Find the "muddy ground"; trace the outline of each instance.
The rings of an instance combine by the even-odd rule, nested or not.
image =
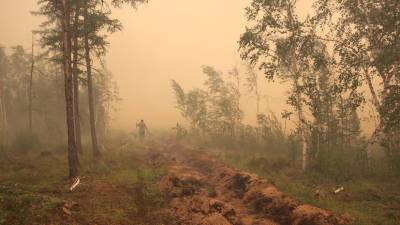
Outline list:
[[[154,166],[166,166],[168,173],[159,181],[158,186],[162,192],[166,194],[168,201],[168,212],[174,219],[174,224],[187,225],[302,225],[342,225],[352,223],[351,218],[343,215],[336,215],[329,211],[301,203],[279,191],[272,183],[253,174],[243,172],[225,165],[203,151],[188,148],[178,144],[172,142],[160,144],[154,143],[149,144],[150,155],[149,162]]]

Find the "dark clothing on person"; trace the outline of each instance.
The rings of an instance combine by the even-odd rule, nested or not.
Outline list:
[[[147,127],[143,120],[136,125],[138,129],[139,137],[140,140],[143,140],[145,137],[147,129]]]

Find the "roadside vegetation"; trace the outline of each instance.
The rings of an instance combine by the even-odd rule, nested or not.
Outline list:
[[[263,152],[239,151],[228,151],[215,150],[214,154],[219,155],[220,159],[233,167],[257,174],[262,177],[272,182],[283,192],[295,198],[304,203],[331,210],[335,212],[351,216],[354,220],[356,225],[374,225],[378,224],[391,225],[397,225],[400,218],[400,194],[399,190],[400,184],[396,178],[390,178],[379,176],[353,178],[349,179],[333,179],[318,172],[312,172],[305,174],[291,166],[291,162],[286,155],[267,151]],[[345,189],[339,193],[335,194],[334,191],[341,187]]]
[[[142,145],[129,143],[129,150],[105,151],[103,160],[93,161],[88,153],[84,154],[80,162],[82,171],[85,175],[81,177],[81,184],[73,191],[69,190],[69,180],[67,176],[68,165],[65,159],[65,152],[61,149],[48,152],[35,151],[24,154],[12,154],[2,153],[0,159],[0,224],[4,225],[15,224],[137,224],[147,224],[152,225],[163,224],[168,217],[162,210],[165,200],[163,195],[155,186],[157,180],[164,174],[164,169],[153,167],[147,164],[144,156],[146,152]]]
[[[299,1],[266,1],[252,0],[246,10],[247,26],[239,41],[240,54],[246,65],[224,72],[210,66],[203,66],[204,82],[202,86],[188,90],[176,81],[172,81],[172,88],[176,97],[176,107],[185,119],[187,127],[178,129],[177,139],[184,134],[191,143],[203,149],[225,149],[216,154],[232,165],[251,171],[272,180],[284,191],[296,198],[308,203],[332,210],[349,214],[355,218],[357,224],[396,224],[400,221],[399,178],[400,173],[399,116],[399,55],[393,52],[399,49],[399,1],[337,1],[313,0],[313,10],[306,16],[299,15]],[[287,108],[278,113],[259,106],[264,96],[274,94],[260,88],[260,82],[285,83],[288,87],[286,97]],[[242,102],[252,99],[256,115],[246,115],[257,119],[255,124],[244,123],[244,111]],[[374,111],[371,116],[364,111],[367,107]],[[374,127],[373,132],[367,132],[366,126]]]
[[[212,152],[230,165],[259,175],[274,182],[279,189],[302,202],[352,216],[357,225],[372,225],[379,224],[396,225],[400,219],[400,184],[398,180],[399,172],[392,163],[396,156],[387,151],[387,145],[371,144],[363,134],[359,112],[350,104],[343,104],[343,98],[324,92],[327,89],[317,89],[320,93],[336,103],[320,101],[316,104],[308,104],[310,112],[320,112],[321,107],[328,110],[320,114],[311,114],[317,117],[303,121],[306,125],[306,155],[304,155],[302,140],[298,128],[287,129],[289,123],[299,124],[297,118],[293,119],[293,112],[288,111],[282,112],[280,118],[273,112],[264,113],[262,109],[258,112],[256,124],[252,125],[243,123],[243,113],[240,102],[244,100],[240,81],[244,82],[243,86],[253,88],[247,89],[258,103],[257,95],[263,95],[254,91],[259,79],[251,79],[255,72],[250,67],[240,71],[237,67],[225,74],[207,65],[203,70],[205,77],[204,87],[187,90],[175,81],[171,82],[176,98],[176,106],[186,120],[186,126],[178,124],[175,128],[176,138],[184,143]],[[319,85],[330,85],[329,81],[325,80]],[[333,191],[344,188],[336,194]]]

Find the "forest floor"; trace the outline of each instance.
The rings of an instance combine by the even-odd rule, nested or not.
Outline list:
[[[61,151],[27,153],[23,154],[8,154],[0,156],[0,225],[46,224],[59,225],[63,224],[68,225],[82,224],[95,225],[114,225],[121,224],[144,225],[160,225],[169,220],[168,216],[161,210],[165,204],[165,198],[154,184],[164,175],[164,167],[150,167],[146,160],[146,147],[139,144],[130,144],[124,148],[136,149],[131,151],[105,151],[101,160],[97,162],[92,161],[89,152],[80,158],[81,170],[81,182],[77,188],[70,193],[69,189],[68,170],[65,152]]]
[[[357,215],[342,213],[347,211],[335,210],[335,213],[308,205],[303,204],[279,191],[273,183],[254,174],[235,169],[221,162],[229,160],[172,142],[162,141],[160,142],[149,142],[144,145],[136,143],[130,143],[111,148],[117,150],[105,152],[101,161],[93,162],[90,157],[81,156],[81,184],[71,193],[68,188],[66,156],[62,151],[21,154],[6,154],[0,158],[0,225],[17,224],[48,224],[133,225],[260,225],[291,224],[329,225],[357,223]],[[375,224],[397,224],[383,222]]]

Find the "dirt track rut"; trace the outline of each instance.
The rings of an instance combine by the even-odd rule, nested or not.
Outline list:
[[[349,219],[319,208],[303,204],[279,191],[272,183],[255,175],[237,170],[229,167],[203,152],[190,150],[180,145],[171,143],[162,145],[152,146],[154,153],[151,157],[152,163],[167,165],[167,173],[158,184],[160,188],[169,198],[169,211],[179,225],[304,225],[342,225],[349,224]]]

